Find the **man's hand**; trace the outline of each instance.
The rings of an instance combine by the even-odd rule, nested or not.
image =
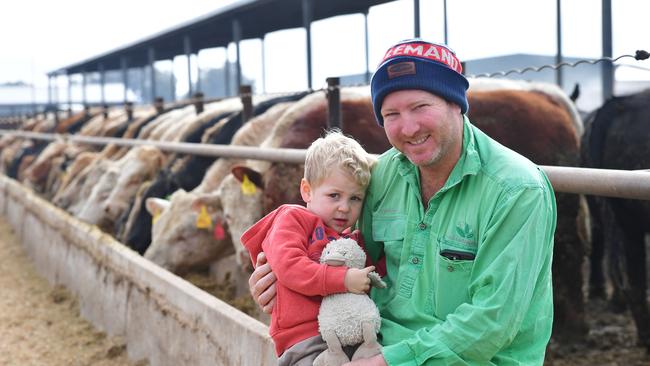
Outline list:
[[[367,292],[370,288],[370,279],[368,275],[371,272],[376,268],[374,266],[370,266],[363,269],[351,268],[348,269],[345,274],[344,283],[347,290],[349,292],[357,294],[363,294]]]
[[[251,295],[254,300],[262,310],[264,313],[271,314],[275,303],[276,291],[275,285],[276,277],[266,259],[264,252],[260,252],[256,259],[255,269],[251,275],[248,282]]]
[[[368,358],[356,360],[348,363],[346,363],[341,366],[387,366],[387,364],[384,359],[382,354],[381,354]]]

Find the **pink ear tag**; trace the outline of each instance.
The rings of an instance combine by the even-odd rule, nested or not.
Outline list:
[[[217,240],[223,240],[225,237],[225,231],[221,223],[221,220],[217,219],[214,226],[213,237]]]

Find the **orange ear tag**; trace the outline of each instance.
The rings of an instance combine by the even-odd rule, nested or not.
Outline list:
[[[207,229],[211,228],[212,224],[211,219],[208,213],[205,205],[201,205],[200,212],[197,218],[196,223],[196,228],[201,229]]]
[[[217,220],[214,227],[213,235],[214,239],[219,240],[223,240],[225,237],[225,231],[221,223],[221,220]]]
[[[152,218],[152,225],[153,225],[157,222],[160,217],[160,211],[156,210],[153,215]]]
[[[251,182],[251,181],[246,174],[244,174],[243,179],[241,186],[241,189],[245,196],[246,195],[252,195],[256,193],[256,188],[255,184]]]

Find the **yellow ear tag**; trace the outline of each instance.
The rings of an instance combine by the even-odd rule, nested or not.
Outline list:
[[[256,193],[256,188],[255,184],[251,182],[247,175],[244,175],[241,187],[242,192],[246,195],[252,195]]]
[[[160,211],[156,210],[153,215],[152,218],[152,225],[153,225],[157,222],[160,217]]]
[[[211,228],[212,224],[211,219],[207,212],[206,206],[205,205],[201,205],[200,212],[197,218],[196,223],[196,227],[199,229],[207,229]]]

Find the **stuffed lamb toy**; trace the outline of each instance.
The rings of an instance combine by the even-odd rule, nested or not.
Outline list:
[[[320,307],[318,319],[321,336],[326,341],[328,348],[315,359],[313,366],[338,366],[350,361],[349,357],[343,351],[342,346],[351,346],[360,345],[352,356],[352,360],[371,357],[381,352],[381,347],[377,341],[376,335],[380,327],[380,316],[377,307],[367,294],[341,293],[324,297]],[[344,265],[350,268],[357,268],[361,269],[365,268],[366,256],[364,252],[355,240],[347,238],[342,238],[329,242],[321,254],[320,262],[337,266]],[[385,284],[375,271],[368,274],[372,285],[381,288],[386,288]]]

